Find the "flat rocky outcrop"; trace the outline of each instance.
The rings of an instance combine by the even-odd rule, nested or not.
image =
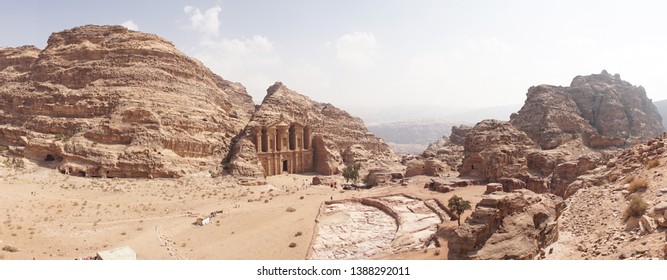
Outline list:
[[[220,162],[229,152],[233,138],[248,123],[255,106],[243,86],[225,80],[214,74],[201,63],[188,57],[176,49],[172,43],[158,36],[129,30],[120,26],[97,26],[89,25],[53,33],[49,38],[47,46],[43,51],[33,47],[6,48],[0,49],[0,145],[8,146],[14,154],[35,160],[55,162],[56,168],[66,173],[85,176],[131,177],[177,177],[191,173],[219,169]]]
[[[564,206],[562,199],[552,194],[536,194],[529,190],[521,189],[510,192],[495,192],[483,196],[482,200],[477,204],[474,211],[464,224],[444,238],[448,239],[449,259],[532,259],[539,255],[541,249],[558,240],[558,218]]]
[[[344,200],[327,202],[323,205],[317,218],[316,232],[307,259],[374,259],[402,252],[418,250],[431,246],[435,246],[435,234],[439,225],[448,217],[449,210],[437,200],[423,200],[404,195],[397,194],[387,196]]]

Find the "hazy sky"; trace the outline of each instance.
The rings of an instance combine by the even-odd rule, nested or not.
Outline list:
[[[157,34],[173,42],[182,51],[201,60],[216,73],[228,80],[241,82],[259,103],[268,86],[279,80],[291,88],[316,100],[340,105],[359,104],[396,105],[430,105],[480,107],[523,103],[528,86],[540,84],[568,85],[574,76],[598,73],[605,69],[636,85],[643,85],[652,100],[667,99],[667,80],[664,68],[667,63],[667,4],[663,1],[398,1],[387,0],[367,1],[288,1],[159,1],[155,0],[109,1],[25,1],[3,1],[0,11],[0,46],[16,46],[30,44],[43,48],[50,33],[86,24],[121,24],[140,31]]]

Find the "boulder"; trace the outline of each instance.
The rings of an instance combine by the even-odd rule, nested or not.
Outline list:
[[[498,179],[498,181],[502,186],[502,187],[505,192],[509,192],[513,191],[517,189],[522,189],[526,188],[526,183],[521,180],[516,178],[511,178],[503,177]]]
[[[485,190],[484,194],[489,194],[495,192],[502,192],[503,190],[503,185],[499,183],[490,183],[486,185],[486,192]]]

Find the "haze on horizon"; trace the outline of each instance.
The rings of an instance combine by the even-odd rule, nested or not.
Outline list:
[[[541,84],[568,85],[574,76],[599,73],[604,69],[635,85],[642,85],[654,101],[667,99],[667,83],[661,66],[667,64],[667,37],[662,36],[667,19],[663,14],[667,7],[664,2],[646,1],[402,1],[395,0],[343,1],[180,1],[37,1],[29,0],[4,3],[0,15],[0,46],[35,45],[43,49],[50,33],[86,24],[114,24],[145,32],[157,34],[172,42],[185,53],[198,59],[223,78],[244,84],[257,103],[261,102],[267,87],[279,80],[291,88],[316,100],[342,106],[380,106],[422,105],[450,107],[480,108],[523,103],[528,86]]]

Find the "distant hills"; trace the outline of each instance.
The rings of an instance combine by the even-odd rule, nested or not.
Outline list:
[[[509,120],[510,114],[517,111],[521,108],[521,104],[515,104],[478,109],[447,107],[442,107],[438,110],[428,105],[421,112],[418,107],[398,108],[388,108],[383,109],[379,107],[364,109],[360,107],[348,109],[363,118],[371,132],[385,140],[394,150],[398,155],[408,153],[414,154],[421,153],[431,143],[449,134],[452,126],[463,124],[473,125],[482,120],[489,119]],[[382,115],[382,111],[391,113]]]
[[[508,120],[511,114],[521,109],[522,104],[514,104],[478,109],[455,107],[420,106],[394,107],[364,107],[360,106],[348,108],[354,115],[361,116],[371,132],[385,140],[394,150],[398,154],[417,154],[425,150],[428,144],[449,134],[452,126],[463,124],[473,125],[484,119]],[[653,102],[663,118],[662,125],[667,129],[667,99]]]

